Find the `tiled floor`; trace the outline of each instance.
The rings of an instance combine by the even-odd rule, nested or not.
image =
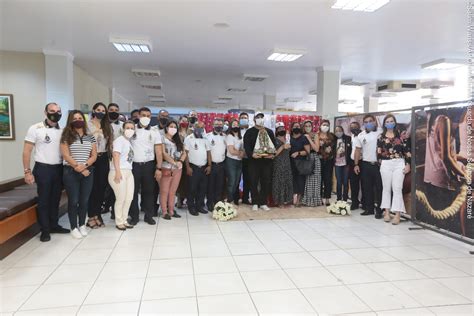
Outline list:
[[[97,315],[212,314],[257,315],[286,314],[429,315],[474,315],[474,257],[469,254],[470,246],[426,230],[408,230],[410,223],[394,226],[372,217],[360,217],[357,211],[350,217],[336,217],[316,219],[259,221],[217,223],[208,216],[191,217],[182,211],[183,218],[169,221],[160,220],[157,226],[150,226],[142,222],[134,229],[123,232],[116,230],[110,221],[106,228],[91,231],[89,236],[82,240],[74,240],[68,235],[54,235],[50,243],[40,243],[36,237],[0,263],[0,315]],[[67,218],[63,217],[60,221],[67,227]]]

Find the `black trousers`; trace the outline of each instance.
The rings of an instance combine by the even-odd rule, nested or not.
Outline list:
[[[190,165],[193,171],[192,176],[188,177],[188,193],[187,200],[188,210],[191,212],[202,210],[204,210],[204,201],[207,190],[208,177],[205,173],[206,166],[201,167],[191,164]]]
[[[37,215],[38,223],[42,232],[46,233],[50,233],[51,229],[58,227],[59,206],[62,188],[62,183],[63,167],[61,164],[55,165],[50,165],[36,162],[33,169],[33,173],[37,187],[38,202],[37,209]]]
[[[333,182],[333,178],[334,160],[325,160],[321,159],[321,175],[322,179],[321,184],[321,194],[322,198],[329,199],[331,198],[332,188]]]
[[[243,192],[242,201],[245,202],[249,201],[249,197],[251,189],[249,171],[249,159],[247,158],[243,158],[242,161],[242,170],[243,188]],[[234,195],[234,201],[238,201],[240,198],[239,190],[239,186],[237,186],[237,189]]]
[[[112,214],[114,213],[115,195],[109,183],[108,182],[106,188],[105,193],[104,204],[104,208],[107,212],[110,208]]]
[[[360,203],[359,199],[359,195],[361,184],[360,186],[361,178],[360,180],[361,175],[354,172],[354,165],[350,165],[349,168],[349,178],[350,184],[351,196],[352,206],[359,208]]]
[[[263,205],[267,205],[267,201],[269,196],[271,192],[271,184],[273,168],[273,161],[270,159],[259,158],[261,159],[249,159],[248,169],[250,181],[252,201],[252,204],[260,206]],[[287,172],[291,172],[290,170]]]
[[[378,164],[373,164],[368,162],[362,161],[361,175],[362,185],[364,189],[363,194],[364,203],[366,208],[365,210],[369,212],[377,211],[377,213],[381,213],[380,204],[381,206],[382,190],[382,182],[380,172],[380,168]]]
[[[154,211],[155,204],[154,195],[155,185],[156,181],[154,177],[155,173],[155,161],[151,161],[144,163],[138,163],[134,162],[132,171],[134,178],[134,194],[129,214],[133,222],[134,221],[138,221],[139,219],[138,193],[140,192],[141,196],[141,206],[145,213],[145,218],[152,218]]]
[[[211,173],[208,178],[207,202],[206,202],[208,210],[211,211],[214,209],[214,205],[221,200],[224,189],[224,185],[225,171],[224,162],[219,163],[212,163]]]
[[[108,183],[108,176],[110,168],[109,163],[108,155],[105,153],[100,153],[94,165],[94,170],[93,185],[89,200],[88,215],[89,218],[96,216],[101,217],[101,212],[103,204],[105,200],[105,194]]]

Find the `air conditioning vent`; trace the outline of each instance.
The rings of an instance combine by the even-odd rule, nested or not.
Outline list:
[[[166,99],[163,97],[151,97],[148,99],[152,102],[166,102]]]
[[[247,90],[247,88],[243,88],[231,87],[226,90],[227,92],[240,93],[245,93]]]
[[[141,81],[140,84],[143,88],[158,90],[161,90],[162,88],[162,83],[160,82],[151,82]]]
[[[377,84],[377,91],[379,92],[383,91],[388,92],[402,92],[415,90],[420,88],[420,83],[418,82],[414,82],[390,81],[390,82],[379,84]]]
[[[218,105],[225,105],[229,102],[228,101],[224,100],[215,100],[214,99],[213,104]]]
[[[134,75],[139,78],[159,78],[161,75],[159,70],[140,69],[133,69],[131,70]]]
[[[339,100],[338,103],[341,104],[354,104],[358,101],[354,100],[348,99],[342,99],[344,100]]]
[[[233,96],[228,95],[224,95],[222,96],[218,96],[218,100],[224,100],[229,101],[233,99]]]
[[[438,89],[446,87],[450,87],[454,86],[454,82],[452,81],[444,81],[436,80],[432,80],[430,81],[422,82],[421,84],[421,88],[424,89]]]
[[[246,81],[257,82],[261,82],[268,78],[268,76],[266,75],[258,75],[248,74],[244,74],[243,76],[243,80]]]
[[[380,98],[385,97],[383,98],[390,97],[396,97],[397,95],[396,93],[380,92],[378,93],[376,93],[372,94],[372,97],[376,98]]]
[[[154,93],[148,94],[149,99],[150,98],[165,98],[165,95],[162,93],[156,92],[158,93]]]
[[[287,103],[296,103],[302,101],[302,98],[292,97],[288,97],[284,99],[284,102]]]
[[[341,81],[341,85],[350,86],[363,86],[369,84],[369,82],[359,81],[352,79],[346,79]]]
[[[314,90],[311,90],[307,93],[310,95],[317,95],[317,89],[312,89]]]

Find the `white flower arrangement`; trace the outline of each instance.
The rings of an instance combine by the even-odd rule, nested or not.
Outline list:
[[[337,201],[328,206],[327,208],[327,212],[330,213],[340,215],[351,215],[350,205],[347,202],[343,201]]]
[[[233,206],[232,204],[225,202],[222,202],[222,201],[215,204],[214,209],[212,215],[213,218],[220,221],[226,221],[231,219],[237,216],[237,211]]]

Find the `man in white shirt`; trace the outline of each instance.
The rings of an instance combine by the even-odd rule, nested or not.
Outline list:
[[[196,216],[200,213],[206,214],[207,212],[204,208],[204,199],[206,194],[208,177],[212,169],[211,146],[208,140],[204,136],[204,123],[199,121],[194,126],[193,134],[191,134],[185,138],[184,145],[187,154],[186,163],[186,168],[188,177],[188,195],[187,199],[188,209],[191,215]]]
[[[224,162],[226,155],[226,150],[225,135],[223,132],[223,126],[224,122],[222,118],[215,118],[213,124],[213,131],[207,134],[206,137],[211,146],[212,169],[208,179],[207,204],[208,211],[212,211],[216,203],[221,200],[224,187],[225,174],[224,167]]]
[[[192,129],[193,131],[194,127],[198,120],[198,115],[196,111],[194,110],[190,110],[188,114],[188,120],[191,131]]]
[[[359,199],[359,195],[361,186],[360,174],[356,174],[354,171],[354,165],[356,146],[358,142],[357,136],[361,133],[359,121],[354,121],[350,123],[351,140],[352,150],[350,155],[349,166],[349,176],[351,192],[351,199],[352,203],[351,206],[351,210],[355,210],[359,208],[360,203]],[[365,205],[361,208],[365,209]],[[358,158],[362,160],[362,157]],[[364,199],[361,200],[364,202]]]
[[[248,170],[249,158],[245,155],[242,159],[242,174],[243,188],[242,203],[250,205],[251,204],[249,200],[250,194],[250,179]],[[249,128],[249,115],[245,112],[241,112],[239,115],[239,122],[242,139],[244,138],[246,132]],[[234,201],[239,201],[240,197],[239,190],[238,188],[234,197]]]
[[[30,127],[25,138],[23,153],[23,160],[25,183],[30,184],[37,183],[38,204],[37,207],[37,219],[41,230],[40,241],[44,242],[51,241],[50,233],[69,233],[69,230],[61,227],[58,223],[59,206],[62,188],[62,178],[63,162],[60,150],[60,142],[62,131],[58,123],[62,115],[60,106],[55,103],[48,103],[45,107],[44,111],[46,119]],[[33,172],[30,168],[30,160],[34,149],[34,165]]]
[[[135,185],[134,192],[134,197],[130,209],[131,225],[136,225],[139,220],[138,192],[141,192],[142,207],[145,213],[144,221],[151,225],[157,224],[153,217],[156,203],[155,196],[155,185],[161,178],[162,152],[162,139],[157,127],[150,127],[151,115],[151,109],[144,107],[139,110],[140,118],[136,128],[135,136],[131,141],[134,154],[133,166],[132,173],[133,171]]]
[[[354,172],[357,174],[361,174],[361,178],[364,190],[363,190],[365,206],[365,211],[360,214],[364,216],[369,215],[373,215],[375,209],[375,218],[379,219],[382,218],[382,211],[380,208],[382,189],[382,183],[377,155],[377,141],[381,131],[377,129],[376,118],[371,114],[365,115],[363,120],[365,130],[357,136],[356,148],[354,160]],[[359,166],[361,159],[362,161],[362,167]]]
[[[114,139],[116,139],[122,135],[122,130],[123,124],[124,123],[119,120],[120,116],[119,110],[119,105],[115,103],[110,103],[107,108],[108,112],[109,120],[111,124],[113,132]]]

